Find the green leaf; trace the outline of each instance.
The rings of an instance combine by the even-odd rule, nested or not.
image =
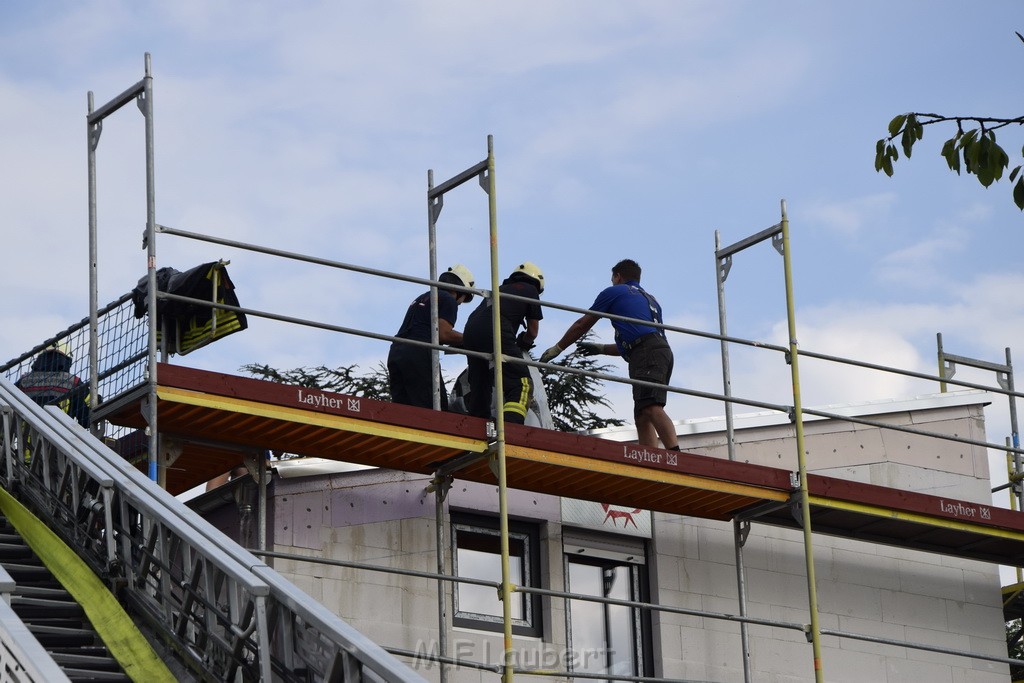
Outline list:
[[[907,158],[911,158],[912,149],[913,145],[916,140],[914,136],[913,130],[908,123],[901,136],[901,145]]]
[[[965,170],[968,174],[976,173],[979,165],[979,156],[981,152],[981,146],[980,142],[975,142],[973,138],[974,131],[972,131],[961,139],[960,146],[962,150]]]
[[[903,127],[908,115],[902,114],[893,118],[888,125],[888,130],[891,138],[897,135]]]
[[[982,136],[973,147],[976,153],[972,161],[974,171],[980,183],[985,187],[989,187],[995,179],[991,159],[991,140],[986,136]]]
[[[890,155],[886,155],[883,159],[882,164],[882,169],[888,177],[892,177],[893,173],[892,157]]]
[[[1013,198],[1015,203],[1020,210],[1024,211],[1024,177],[1019,178],[1014,186],[1013,193]]]
[[[942,155],[946,160],[949,169],[955,171],[959,176],[960,172],[960,157],[955,138],[951,138],[944,143],[941,152]]]
[[[1019,165],[1013,169],[1010,173],[1008,179],[1011,183],[1015,180],[1021,169]]]

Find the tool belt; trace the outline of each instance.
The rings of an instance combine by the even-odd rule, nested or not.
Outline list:
[[[627,351],[631,351],[639,346],[650,338],[662,336],[660,332],[652,332],[640,336],[629,342],[621,341],[621,347]]]

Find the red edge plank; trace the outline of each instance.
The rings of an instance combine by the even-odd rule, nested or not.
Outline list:
[[[486,420],[454,413],[436,411],[263,380],[161,363],[157,369],[158,385],[318,412],[342,415],[431,431],[481,439],[485,438]],[[616,442],[584,435],[513,424],[506,426],[506,443],[542,450],[745,484],[783,491],[791,490],[788,470],[656,448],[647,448],[630,443]]]
[[[635,443],[617,442],[586,435],[513,425],[506,425],[506,441],[510,444],[632,465],[636,465],[695,476],[752,485],[787,492],[791,490],[789,470],[734,461],[713,457],[641,446]]]
[[[161,363],[157,367],[158,385],[316,412],[352,417],[475,439],[485,439],[486,420],[455,413],[435,411],[315,389]]]
[[[972,523],[1014,531],[1024,532],[1024,514],[989,504],[981,504],[904,490],[810,474],[807,479],[811,495],[882,507],[895,510]]]

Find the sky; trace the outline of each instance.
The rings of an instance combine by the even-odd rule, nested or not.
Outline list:
[[[714,234],[726,246],[778,223],[783,199],[788,210],[797,337],[801,349],[934,375],[938,332],[948,353],[1004,364],[1007,349],[1024,355],[1024,278],[1017,263],[1024,239],[1024,220],[1005,181],[987,188],[947,170],[938,150],[952,129],[929,126],[912,159],[900,159],[893,179],[873,170],[874,148],[893,115],[909,111],[1002,117],[1022,114],[1017,75],[1024,60],[1024,8],[1018,0],[991,0],[979,6],[950,0],[825,3],[803,1],[577,0],[504,3],[428,2],[93,1],[44,3],[8,0],[0,4],[0,205],[6,259],[0,286],[10,294],[0,308],[0,357],[13,358],[88,314],[87,92],[99,107],[143,78],[146,52],[152,54],[156,222],[176,228],[416,277],[429,276],[426,190],[487,158],[488,135],[494,141],[499,280],[526,259],[545,270],[545,300],[586,308],[609,281],[610,267],[623,257],[637,260],[670,325],[717,333],[719,325]],[[223,257],[245,307],[393,335],[409,302],[424,289],[418,284],[272,259],[245,251],[162,234],[157,243],[157,265],[184,269]],[[130,290],[147,269],[141,238],[146,221],[143,117],[129,105],[105,120],[97,151],[99,302],[105,303]],[[250,318],[250,328],[180,360],[185,364],[230,373],[249,363],[374,367],[387,356],[387,343]],[[729,335],[782,346],[788,341],[783,259],[765,242],[735,256],[724,290]],[[437,225],[438,265],[466,264],[485,288],[491,280],[487,195],[473,182],[447,194]],[[806,360],[801,365],[801,402],[809,408],[938,392],[936,383]],[[792,403],[790,369],[776,351],[732,347],[732,394],[763,402]],[[674,386],[709,393],[723,392],[718,341],[674,334]],[[667,411],[676,420],[723,414],[721,402],[672,395]],[[1002,443],[1009,433],[1008,400],[996,395],[986,413],[989,442]],[[556,342],[576,315],[547,308],[537,351]],[[616,411],[629,415],[628,386],[605,386]],[[956,378],[992,386],[995,373],[960,367]],[[1014,160],[1021,131],[1007,128],[999,136]],[[448,355],[444,369],[454,378],[465,360]],[[598,323],[599,339],[611,342],[610,324]]]

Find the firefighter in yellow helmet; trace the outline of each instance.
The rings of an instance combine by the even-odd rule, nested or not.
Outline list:
[[[499,348],[501,354],[519,357],[533,346],[539,330],[539,321],[544,317],[539,303],[502,297],[500,304],[501,315]],[[533,391],[528,365],[505,361],[502,366],[503,395],[501,401],[505,422],[524,424]],[[492,415],[493,374],[487,359],[468,357],[469,394],[467,399],[469,414],[489,419]],[[464,345],[466,349],[488,353],[494,353],[491,298],[487,298],[470,315],[464,330]],[[499,287],[499,292],[538,301],[545,286],[543,271],[535,264],[527,261],[520,264]]]

